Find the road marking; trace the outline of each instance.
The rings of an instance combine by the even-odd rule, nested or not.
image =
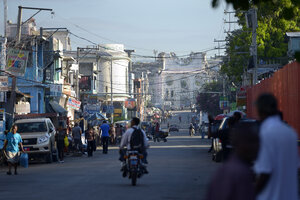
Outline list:
[[[173,146],[169,145],[171,146],[150,146],[150,150],[152,147],[152,149],[167,148],[207,148],[211,146],[212,145],[171,145]]]
[[[167,146],[150,146],[150,149],[158,149],[162,148],[160,149],[169,148],[208,148],[212,146],[210,145],[171,145]],[[119,149],[119,147],[109,147],[109,150],[112,150]],[[102,150],[102,147],[97,147],[97,150]]]

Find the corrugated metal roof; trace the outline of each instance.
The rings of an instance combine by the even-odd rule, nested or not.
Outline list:
[[[300,37],[300,32],[288,32],[285,34],[289,37]]]

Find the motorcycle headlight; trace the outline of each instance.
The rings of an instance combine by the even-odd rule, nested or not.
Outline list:
[[[49,137],[48,139],[48,136],[43,136],[39,138],[38,139],[38,144],[44,143],[48,141]]]

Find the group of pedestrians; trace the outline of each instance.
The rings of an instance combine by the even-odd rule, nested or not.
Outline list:
[[[59,127],[56,134],[57,149],[58,151],[59,162],[63,163],[64,161],[64,152],[68,152],[70,148],[77,152],[81,152],[84,153],[84,151],[82,139],[82,134],[83,132],[81,128],[78,123],[75,123],[74,127],[70,129],[64,126],[63,122],[59,122]],[[88,157],[92,157],[93,156],[93,152],[96,151],[96,145],[97,135],[95,131],[93,126],[89,125],[88,124],[88,128],[84,131],[84,139],[86,142],[86,146]],[[103,153],[106,154],[108,153],[108,146],[110,135],[109,130],[110,132],[111,128],[108,124],[107,121],[103,121],[103,123],[99,128],[99,132],[101,136],[101,141],[103,148]],[[66,138],[68,138],[68,142],[67,143]]]
[[[216,173],[212,180],[207,193],[206,200],[237,200],[241,199],[246,200],[280,200],[285,199],[294,200],[298,200],[298,169],[299,159],[297,143],[297,133],[287,124],[280,118],[280,113],[277,107],[277,100],[272,94],[264,94],[259,96],[256,102],[256,106],[260,119],[260,123],[237,122],[233,116],[229,122],[229,128],[225,134],[229,138],[223,138],[225,141],[225,151],[226,160]]]

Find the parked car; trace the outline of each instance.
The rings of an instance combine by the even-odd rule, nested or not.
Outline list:
[[[179,127],[177,125],[173,124],[174,125],[170,125],[169,130],[169,132],[175,131],[174,132],[176,131],[179,132]]]
[[[55,135],[56,131],[53,124],[49,118],[35,118],[31,119],[24,119],[18,120],[14,123],[18,126],[18,132],[21,136],[23,141],[24,150],[28,153],[30,158],[39,157],[44,158],[47,163],[50,163],[57,160],[57,152],[55,142]]]
[[[217,162],[221,162],[223,157],[222,152],[222,140],[221,140],[218,138],[213,138],[213,152],[212,159]],[[228,121],[229,117],[225,117],[221,122],[217,130],[220,131],[228,128]],[[257,121],[252,119],[242,118],[239,123],[243,123],[248,122],[253,123],[257,123]]]

